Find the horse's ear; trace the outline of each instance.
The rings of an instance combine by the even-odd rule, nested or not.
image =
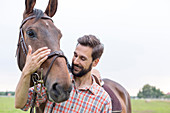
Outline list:
[[[34,5],[35,7],[36,0],[25,0],[25,13],[28,14],[32,13],[33,11]]]
[[[49,0],[49,2],[45,12],[48,16],[53,17],[55,14],[57,10],[58,2],[58,0]]]

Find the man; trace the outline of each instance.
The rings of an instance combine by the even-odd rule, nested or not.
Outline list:
[[[53,103],[48,100],[45,92],[45,88],[42,89],[42,93],[41,98],[37,98],[36,100],[37,100],[36,106],[46,101],[46,106],[44,112],[46,113],[50,113],[48,112],[53,111],[53,113],[63,112],[63,113],[67,112],[76,113],[110,113],[112,108],[111,107],[111,101],[109,95],[105,92],[103,88],[98,85],[95,81],[95,80],[91,74],[92,67],[95,67],[98,63],[101,56],[103,52],[104,48],[100,41],[94,36],[92,35],[86,35],[78,39],[78,41],[74,54],[72,61],[72,65],[71,70],[72,73],[71,78],[73,82],[73,88],[70,97],[67,101],[60,103]],[[32,54],[30,54],[31,52],[31,48],[29,45],[29,53],[27,57],[26,64],[23,70],[21,78],[25,77],[25,73],[28,76],[36,70],[32,68],[30,61],[32,63],[31,58]],[[17,108],[21,108],[24,110],[28,110],[32,101],[32,96],[30,96],[30,93],[26,92],[22,97],[24,102],[21,106],[17,106]],[[48,55],[50,51],[46,48],[40,48],[42,49],[36,51],[36,55],[38,55],[37,53],[41,54],[42,58],[42,59],[37,60],[40,62],[37,67],[38,67],[46,60],[46,56]],[[20,95],[24,93],[17,88],[16,91],[16,95]],[[20,80],[18,85],[22,85],[22,80]],[[15,104],[19,104],[17,102],[17,97],[15,103]],[[33,91],[33,88],[28,89]],[[35,58],[39,58],[38,56]],[[27,95],[29,96],[24,96]],[[53,105],[53,110],[52,108]]]

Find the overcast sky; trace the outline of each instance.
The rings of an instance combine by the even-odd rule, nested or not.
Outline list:
[[[138,92],[145,84],[149,84],[158,88],[165,93],[170,92],[170,21],[170,0],[59,0],[58,9],[57,13],[53,18],[54,23],[61,31],[63,35],[61,42],[61,48],[70,61],[71,62],[77,39],[78,38],[86,34],[92,34],[97,36],[103,43],[105,47],[104,53],[96,69],[99,69],[103,78],[109,78],[119,83],[127,89],[131,96],[135,96]],[[25,0],[3,0],[1,3],[0,12],[1,16],[0,21],[0,32],[1,36],[0,41],[0,49],[1,53],[0,60],[0,91],[14,91],[21,74],[17,65],[15,55],[18,39],[19,29],[22,19],[22,15],[25,8]],[[48,1],[49,0],[38,0],[35,8],[39,8],[45,11]]]

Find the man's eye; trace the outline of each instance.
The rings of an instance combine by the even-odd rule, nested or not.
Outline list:
[[[26,33],[28,36],[28,37],[32,38],[36,38],[36,34],[34,30],[30,29],[31,30],[26,31]]]
[[[83,57],[80,59],[83,61],[87,60]]]
[[[77,57],[77,55],[78,54],[74,53],[74,57]]]

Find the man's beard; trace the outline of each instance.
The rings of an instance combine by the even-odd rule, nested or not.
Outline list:
[[[81,77],[86,74],[90,71],[91,71],[92,67],[92,63],[89,65],[88,69],[84,69],[82,66],[76,65],[72,63],[71,70],[72,74],[76,77]],[[80,68],[82,70],[78,73],[75,73],[73,72],[74,68],[73,70],[74,66],[76,66]]]

